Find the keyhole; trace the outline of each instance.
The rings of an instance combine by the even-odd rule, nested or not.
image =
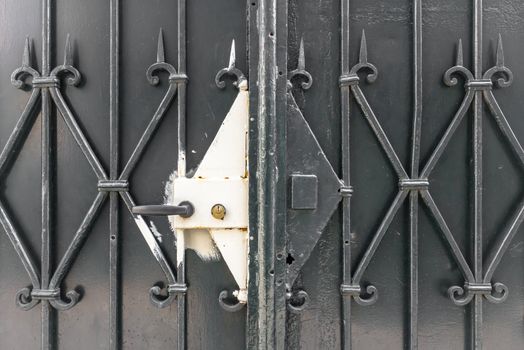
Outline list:
[[[226,208],[221,204],[215,204],[211,209],[211,213],[214,218],[219,220],[223,220],[226,214]]]

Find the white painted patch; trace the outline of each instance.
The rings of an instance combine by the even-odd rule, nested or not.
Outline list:
[[[173,186],[174,180],[177,176],[177,171],[173,171],[175,172],[171,173],[166,183],[164,191],[164,204],[170,205],[173,201]]]
[[[194,214],[188,218],[177,216],[170,217],[172,227],[185,229],[202,228],[247,228],[248,224],[248,180],[240,177],[226,179],[217,177],[205,178],[194,178],[175,178],[173,185],[173,192],[172,203],[177,204],[183,201],[188,201],[192,203],[194,207]],[[216,204],[222,204],[226,209],[226,216],[222,219],[216,219],[211,214],[211,209]]]
[[[247,289],[247,272],[248,250],[248,237],[246,229],[210,229],[211,236],[214,240],[240,289]]]
[[[150,221],[150,227],[151,231],[157,240],[157,241],[161,243],[162,241],[162,235],[157,228],[153,221]]]
[[[239,91],[239,92],[231,108],[210,147],[206,153],[193,178],[218,178],[247,177],[247,157],[248,113],[248,102],[249,100],[247,91]]]
[[[196,252],[199,257],[204,261],[216,261],[220,260],[220,253],[215,244],[208,230],[206,229],[189,229],[184,231],[186,249],[190,249]]]
[[[165,199],[167,204],[176,205],[183,201],[189,201],[193,204],[195,211],[191,217],[185,219],[178,216],[170,216],[170,224],[177,237],[177,257],[183,256],[184,248],[192,249],[205,261],[218,260],[221,254],[239,287],[235,294],[240,302],[247,303],[248,259],[248,120],[248,107],[249,97],[246,85],[241,88],[221,127],[192,178],[185,178],[185,169],[177,175],[173,173],[166,185]],[[226,209],[226,215],[222,220],[214,218],[211,214],[211,207],[216,204],[223,204]]]
[[[151,235],[150,227],[147,224],[143,218],[139,216],[135,216],[135,218],[134,219],[138,227],[146,241],[150,249],[157,260],[162,259],[163,255],[153,235]]]
[[[193,250],[204,261],[218,261],[220,258],[220,253],[212,239],[207,229],[186,229],[184,234],[185,248]],[[164,194],[164,204],[170,204],[175,203],[173,187],[175,179],[177,178],[177,173],[175,170],[166,182]],[[179,231],[173,224],[173,219],[169,220],[171,230],[175,233],[175,244],[178,244],[177,231]]]

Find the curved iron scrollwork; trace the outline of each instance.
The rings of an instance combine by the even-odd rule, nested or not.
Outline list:
[[[247,80],[244,74],[240,69],[236,68],[236,55],[235,40],[232,40],[232,44],[230,54],[229,63],[228,67],[226,67],[220,70],[215,77],[215,83],[218,88],[223,89],[226,87],[226,83],[223,79],[227,76],[230,76],[234,78],[233,85],[240,89],[247,90]]]
[[[226,290],[224,290],[220,292],[218,299],[219,304],[225,311],[233,313],[242,310],[246,305],[246,303],[241,303],[243,302],[238,301],[237,296],[238,296],[235,292],[231,293],[236,300],[232,303],[227,301],[229,297],[229,292]]]
[[[287,309],[289,312],[297,314],[302,312],[303,310],[307,308],[308,304],[309,304],[310,298],[308,294],[305,290],[300,289],[296,291],[288,291],[286,294],[287,305]]]
[[[298,313],[304,310],[308,306],[310,298],[307,292],[298,286],[297,279],[303,267],[317,244],[328,221],[335,211],[341,198],[341,193],[347,193],[348,188],[341,189],[341,182],[323,151],[294,97],[294,87],[299,90],[307,90],[312,86],[313,80],[311,75],[306,69],[304,40],[300,39],[297,68],[289,72],[287,79],[287,129],[293,131],[287,134],[287,172],[290,184],[290,202],[286,227],[286,252],[288,256],[286,260],[286,290],[287,308],[289,312]],[[284,254],[277,254],[277,259],[284,260]],[[304,163],[308,164],[307,173],[304,173]]]
[[[463,65],[463,54],[462,41],[459,40],[457,52],[457,64],[444,73],[444,83],[449,86],[457,85],[457,80],[453,75],[459,73],[466,79],[465,83],[466,95],[458,113],[453,120],[437,149],[444,148],[472,102],[474,94],[481,94],[480,98],[487,104],[502,133],[521,162],[524,166],[524,150],[517,139],[493,94],[493,86],[504,88],[511,86],[514,78],[511,70],[505,64],[502,36],[499,33],[496,55],[496,64],[482,75],[482,79],[476,79],[474,74]],[[524,217],[524,202],[513,217],[501,240],[490,257],[487,269],[483,277],[479,275],[475,276],[472,270],[464,260],[461,264],[461,269],[466,280],[465,286],[453,286],[448,289],[448,295],[455,304],[461,306],[469,304],[477,294],[483,296],[492,303],[500,303],[505,301],[509,294],[509,288],[504,284],[499,282],[491,283],[494,272]],[[442,217],[438,213],[440,226],[449,232]],[[430,204],[434,206],[434,202]]]
[[[159,264],[167,280],[167,284],[165,289],[158,285],[151,287],[149,291],[150,299],[151,303],[159,308],[164,308],[169,306],[176,300],[178,296],[183,295],[187,292],[187,285],[184,283],[178,283],[177,279],[153,233],[150,227],[142,215],[134,214],[132,210],[136,205],[127,185],[121,188],[117,185],[120,183],[127,183],[144,152],[159,126],[170,106],[174,101],[180,84],[186,84],[188,79],[185,74],[181,74],[176,70],[174,66],[166,62],[165,55],[163,33],[162,28],[159,31],[156,62],[151,65],[146,71],[146,77],[149,83],[154,86],[158,85],[160,81],[159,72],[166,72],[169,74],[168,81],[168,88],[160,104],[156,110],[150,122],[143,133],[120,175],[118,180],[114,181],[116,187],[112,190],[118,191],[155,258]],[[111,190],[111,186],[106,185],[106,189]]]
[[[7,169],[7,163],[17,154],[15,147],[23,142],[22,137],[25,131],[33,125],[35,114],[40,110],[35,106],[39,98],[45,94],[44,100],[47,105],[53,102],[88,161],[99,180],[107,180],[106,174],[68,106],[60,90],[60,84],[63,79],[67,85],[77,86],[81,79],[81,74],[73,65],[73,56],[71,42],[69,35],[66,40],[63,64],[56,67],[47,74],[41,74],[32,65],[31,39],[26,37],[21,67],[14,71],[11,76],[11,82],[15,87],[21,89],[29,85],[31,92],[31,96],[17,124],[0,156],[0,171],[3,175]],[[0,203],[0,221],[19,256],[30,277],[33,285],[29,288],[23,288],[16,293],[16,305],[23,310],[29,310],[44,300],[58,310],[68,310],[77,304],[81,296],[76,290],[71,290],[62,295],[60,286],[87,237],[90,228],[94,222],[107,195],[98,194],[54,272],[51,277],[48,285],[43,285],[36,269],[36,265],[30,260],[27,248],[21,243],[20,236],[8,214],[3,203]],[[30,84],[25,83],[30,76],[32,80]]]
[[[484,73],[482,79],[475,79],[474,74],[463,65],[463,52],[461,40],[458,47],[456,65],[446,71],[443,80],[446,85],[453,86],[458,83],[457,75],[464,76],[467,93],[459,109],[445,133],[421,172],[419,178],[410,178],[404,168],[359,86],[360,79],[357,74],[363,70],[368,72],[367,80],[369,84],[375,81],[378,75],[376,67],[368,62],[365,34],[362,34],[359,62],[351,68],[349,74],[341,77],[340,81],[341,87],[348,86],[351,90],[399,178],[399,191],[352,277],[352,284],[342,284],[341,289],[342,294],[352,296],[356,303],[363,305],[373,304],[378,298],[377,288],[371,285],[365,289],[370,298],[362,298],[362,289],[359,284],[366,269],[396,213],[411,190],[419,193],[442,232],[455,260],[467,281],[464,287],[454,286],[449,288],[448,295],[456,305],[466,305],[477,295],[482,295],[492,303],[501,303],[508,297],[508,287],[501,283],[491,284],[490,280],[496,267],[516,230],[516,225],[520,224],[524,215],[524,205],[516,214],[489,264],[490,267],[482,280],[476,279],[430,193],[428,178],[472,102],[476,91],[481,91],[499,126],[524,165],[524,150],[516,138],[493,95],[492,90],[494,84],[502,88],[510,86],[513,80],[513,75],[510,69],[505,66],[502,40],[499,36],[496,58],[496,65]]]
[[[226,87],[226,83],[223,78],[228,75],[234,77],[233,85],[240,91],[247,91],[248,87],[248,83],[247,79],[242,71],[236,67],[236,52],[235,41],[233,38],[231,47],[228,67],[219,70],[215,78],[215,84],[219,89],[223,89]],[[230,299],[228,290],[224,290],[219,293],[218,300],[219,304],[223,310],[231,313],[240,311],[246,306],[246,302],[240,301],[238,298],[240,291],[234,291]],[[236,299],[232,302],[227,300]]]
[[[302,90],[307,90],[311,87],[313,83],[313,79],[310,73],[306,70],[305,65],[305,56],[304,41],[302,37],[301,39],[299,49],[298,65],[296,69],[289,72],[288,77],[289,86],[293,86],[293,81],[296,79],[302,79],[301,86]]]

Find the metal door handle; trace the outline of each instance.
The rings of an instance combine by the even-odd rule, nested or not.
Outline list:
[[[191,202],[186,201],[182,201],[178,206],[164,205],[150,205],[136,206],[132,208],[132,213],[135,214],[147,216],[170,216],[177,215],[182,217],[187,218],[193,215],[194,211],[194,208]]]

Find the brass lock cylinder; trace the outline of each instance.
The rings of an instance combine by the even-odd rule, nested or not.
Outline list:
[[[211,214],[214,218],[219,220],[223,220],[226,214],[226,208],[221,204],[215,204],[211,209]]]

